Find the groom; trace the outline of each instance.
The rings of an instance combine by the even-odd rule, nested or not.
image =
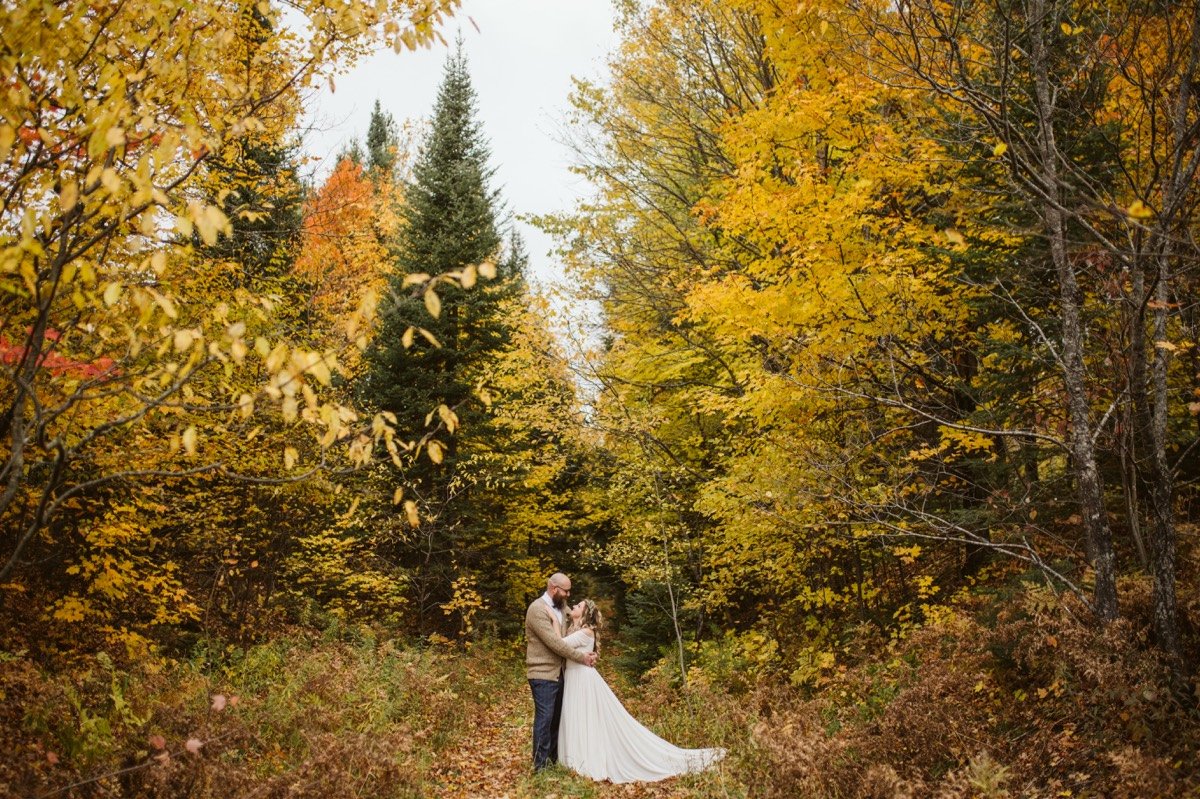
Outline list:
[[[546,591],[529,606],[525,619],[527,676],[535,707],[533,734],[533,761],[536,772],[557,761],[557,743],[562,694],[562,678],[565,660],[569,659],[593,667],[597,657],[594,652],[584,653],[575,650],[565,643],[556,628],[547,607],[558,617],[560,631],[565,628],[567,600],[571,590],[571,581],[565,574],[556,573],[548,579]]]

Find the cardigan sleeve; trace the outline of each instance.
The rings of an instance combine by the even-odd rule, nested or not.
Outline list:
[[[555,633],[553,623],[549,615],[540,608],[532,607],[527,615],[527,620],[529,628],[545,646],[561,657],[580,663],[585,663],[586,654],[575,649],[566,643],[560,636]]]

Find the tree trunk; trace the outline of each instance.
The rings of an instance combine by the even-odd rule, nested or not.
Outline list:
[[[1145,259],[1136,256],[1131,263],[1132,288],[1130,296],[1132,311],[1130,322],[1130,393],[1134,419],[1133,444],[1135,451],[1133,462],[1138,493],[1145,504],[1150,523],[1149,567],[1153,580],[1154,627],[1159,646],[1172,653],[1177,651],[1175,592],[1174,588],[1175,548],[1172,506],[1172,481],[1165,450],[1166,353],[1154,345],[1166,336],[1165,296],[1166,282],[1160,266],[1154,291],[1153,316],[1153,335],[1147,339],[1147,312],[1151,307],[1146,278]]]
[[[1045,37],[1045,26],[1059,24],[1047,14],[1046,0],[1031,0],[1030,11],[1033,68],[1035,77],[1040,177],[1042,184],[1041,213],[1059,285],[1060,317],[1062,328],[1062,369],[1070,422],[1069,449],[1076,478],[1079,502],[1085,526],[1089,559],[1095,572],[1094,611],[1101,620],[1110,621],[1117,617],[1117,602],[1112,534],[1103,498],[1103,489],[1096,462],[1083,351],[1081,296],[1076,274],[1067,253],[1065,224],[1054,127],[1055,103],[1049,76],[1049,59]]]
[[[1175,583],[1176,561],[1176,533],[1173,522],[1173,480],[1166,453],[1167,391],[1167,351],[1154,346],[1154,362],[1151,377],[1153,406],[1150,410],[1151,456],[1147,459],[1152,463],[1148,475],[1154,481],[1149,497],[1153,522],[1151,549],[1153,588],[1154,627],[1158,645],[1168,653],[1178,656],[1179,648]],[[1155,291],[1154,328],[1154,341],[1166,340],[1166,318],[1168,303],[1168,262],[1170,246],[1168,242],[1161,264],[1158,284]]]
[[[1168,378],[1169,349],[1157,347],[1157,341],[1167,341],[1167,326],[1176,234],[1183,234],[1186,241],[1189,237],[1181,220],[1190,187],[1194,181],[1200,150],[1187,119],[1195,97],[1197,71],[1200,66],[1200,4],[1191,8],[1190,35],[1186,65],[1179,76],[1173,104],[1170,131],[1170,166],[1162,181],[1162,204],[1152,237],[1152,251],[1156,256],[1156,280],[1153,293],[1153,341],[1150,349],[1153,359],[1149,380],[1145,427],[1148,436],[1143,446],[1151,446],[1147,478],[1154,481],[1149,499],[1153,525],[1151,544],[1154,626],[1158,646],[1173,655],[1179,656],[1178,625],[1175,582],[1176,562],[1176,532],[1173,522],[1173,475],[1167,458]]]
[[[1149,558],[1141,526],[1140,510],[1141,506],[1136,463],[1137,451],[1135,425],[1129,407],[1124,407],[1118,419],[1118,447],[1119,467],[1130,533],[1136,549],[1139,563],[1143,569],[1149,569]],[[1130,375],[1127,379],[1132,386],[1132,366],[1130,365]]]

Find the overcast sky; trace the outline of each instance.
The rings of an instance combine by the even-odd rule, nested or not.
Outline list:
[[[607,54],[615,45],[611,0],[464,0],[458,14],[442,33],[451,47],[461,29],[483,129],[490,142],[496,185],[513,214],[536,214],[568,209],[587,187],[568,171],[572,154],[555,140],[565,114],[572,77],[602,78]],[[336,80],[336,91],[325,89],[310,101],[305,150],[323,160],[317,174],[326,174],[335,156],[353,138],[363,139],[375,99],[399,121],[428,119],[434,102],[448,48],[439,44],[426,51],[378,54]],[[554,283],[561,279],[561,269],[548,254],[553,242],[536,229],[517,222],[529,250],[533,277]]]

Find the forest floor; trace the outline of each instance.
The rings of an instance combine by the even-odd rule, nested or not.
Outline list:
[[[608,797],[746,797],[729,763],[708,772],[650,784],[616,785],[594,782],[559,766],[534,774],[530,762],[533,708],[519,646],[494,642],[467,652],[399,646],[364,629],[344,629],[324,638],[302,633],[238,650],[199,653],[190,661],[119,666],[106,657],[87,658],[71,671],[49,672],[17,654],[0,651],[0,744],[0,796],[70,799],[218,799],[324,799],[331,796],[405,799],[487,797],[494,799],[601,799]],[[736,749],[746,730],[722,725],[708,698],[625,678],[610,656],[601,671],[633,714],[665,738],[689,747],[707,742]]]
[[[558,765],[535,775],[530,766],[531,731],[533,708],[527,685],[518,681],[495,695],[492,704],[483,707],[474,731],[460,738],[458,748],[443,752],[443,758],[430,771],[429,795],[454,799],[489,797],[496,799],[602,799],[606,797],[621,797],[625,799],[641,799],[697,795],[698,781],[708,784],[698,792],[705,796],[740,795],[744,792],[712,792],[712,785],[723,780],[719,769],[710,774],[650,783],[616,785],[607,782],[597,783]]]
[[[1080,604],[1020,576],[990,583],[890,639],[868,628],[849,640],[815,686],[792,686],[733,649],[690,670],[686,688],[678,687],[667,668],[623,671],[617,640],[606,646],[599,669],[633,717],[678,746],[724,746],[730,754],[716,769],[652,784],[598,784],[558,766],[534,775],[529,761],[533,710],[519,641],[488,640],[467,647],[413,646],[368,626],[332,625],[324,631],[298,630],[247,647],[197,647],[188,660],[115,663],[107,655],[79,656],[68,668],[48,669],[21,651],[0,651],[0,796],[66,799],[408,799],[486,797],[497,799],[608,799],[642,797],[810,799],[938,796],[947,799],[1144,799],[1148,797],[1200,797],[1200,676],[1192,672],[1183,684],[1150,641],[1150,589],[1146,581],[1124,584],[1127,618],[1103,627],[1092,624]],[[1188,630],[1200,629],[1200,603],[1187,603]],[[1187,663],[1200,662],[1200,649],[1189,636]]]

